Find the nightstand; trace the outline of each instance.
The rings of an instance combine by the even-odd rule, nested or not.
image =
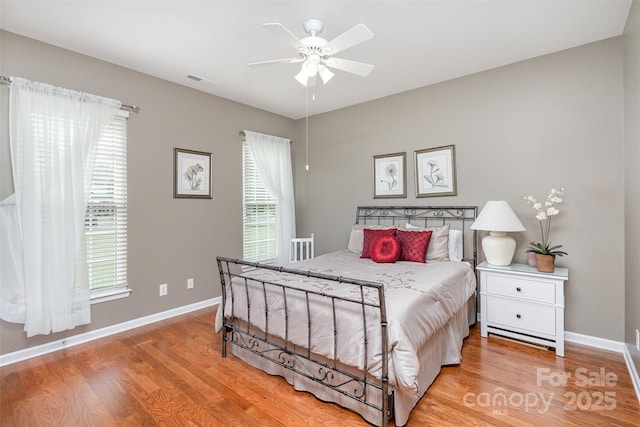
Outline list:
[[[523,264],[513,264],[506,266],[495,266],[483,262],[476,268],[480,273],[481,325],[481,336],[486,337],[490,333],[555,348],[557,356],[564,356],[564,283],[568,278],[568,268],[555,268],[554,273],[541,273],[534,267]]]

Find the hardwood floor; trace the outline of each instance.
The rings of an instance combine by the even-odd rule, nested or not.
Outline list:
[[[357,415],[336,405],[322,402],[307,393],[296,392],[282,378],[270,376],[248,366],[233,356],[221,358],[221,338],[212,331],[216,311],[214,307],[1,368],[0,377],[0,426],[286,426],[369,425]],[[567,343],[565,358],[556,357],[554,353],[493,337],[481,340],[477,324],[464,344],[462,364],[444,368],[430,389],[411,414],[408,426],[428,425],[447,426],[523,425],[628,426],[640,425],[640,408],[623,357],[619,354]]]

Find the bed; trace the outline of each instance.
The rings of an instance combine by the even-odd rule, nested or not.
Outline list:
[[[410,413],[440,372],[441,366],[460,363],[462,342],[476,318],[476,283],[477,237],[470,227],[477,214],[477,207],[455,206],[451,207],[358,207],[347,248],[303,261],[283,266],[253,263],[225,257],[217,257],[222,289],[222,306],[217,312],[216,330],[222,332],[224,357],[230,344],[233,354],[253,366],[270,374],[283,376],[297,390],[310,392],[323,401],[330,401],[357,412],[370,423],[384,427],[392,417],[396,425],[405,425]],[[428,251],[420,253],[426,262],[400,260],[393,263],[380,263],[361,257],[375,237],[394,229],[394,236],[430,236]]]

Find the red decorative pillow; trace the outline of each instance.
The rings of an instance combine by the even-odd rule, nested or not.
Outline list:
[[[371,259],[377,263],[394,263],[400,258],[401,248],[399,242],[394,236],[383,236],[376,239],[372,244],[370,248],[371,250]]]
[[[364,234],[363,246],[361,258],[371,258],[371,246],[376,239],[383,236],[390,236],[394,237],[396,233],[396,228],[387,229],[383,230],[375,229],[368,229],[366,228],[363,230]]]
[[[397,230],[397,239],[400,244],[401,250],[401,254],[399,260],[404,261],[408,261],[426,263],[426,255],[429,243],[432,235],[432,231],[409,231]]]

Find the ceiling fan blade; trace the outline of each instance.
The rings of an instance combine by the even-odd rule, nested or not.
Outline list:
[[[329,42],[328,47],[331,48],[331,54],[334,54],[373,38],[374,34],[363,24],[359,24]]]
[[[331,57],[324,62],[326,66],[340,70],[359,75],[364,77],[368,76],[375,67],[374,65],[368,64],[340,58]]]
[[[301,58],[288,58],[286,59],[281,59],[264,61],[251,63],[248,63],[247,66],[252,67],[257,67],[268,66],[272,65],[285,64],[298,63],[303,61],[305,59]]]
[[[276,36],[283,40],[290,45],[297,49],[304,47],[303,43],[290,31],[280,23],[266,23],[262,25],[269,30]]]

